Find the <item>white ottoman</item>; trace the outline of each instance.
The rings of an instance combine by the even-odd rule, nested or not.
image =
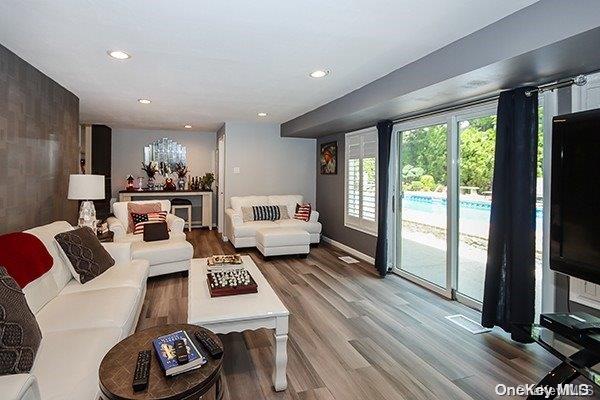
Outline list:
[[[148,260],[150,265],[149,276],[154,276],[178,272],[188,271],[194,250],[192,244],[184,240],[170,239],[161,241],[145,242],[141,241],[132,243],[131,250],[133,259],[143,259]]]
[[[274,227],[270,228],[263,228],[256,231],[256,246],[264,257],[296,254],[307,255],[310,250],[310,234],[306,231],[296,228],[291,228]]]

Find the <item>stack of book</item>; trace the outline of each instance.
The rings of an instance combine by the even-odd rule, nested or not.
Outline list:
[[[207,360],[198,349],[196,345],[190,338],[186,331],[181,330],[170,334],[159,337],[152,342],[155,349],[160,363],[167,376],[172,376],[196,369],[205,364]],[[187,348],[188,356],[188,362],[183,364],[178,363],[176,356],[174,344],[176,340],[183,340]]]

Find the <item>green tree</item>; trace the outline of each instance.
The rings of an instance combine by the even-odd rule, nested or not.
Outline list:
[[[364,184],[370,183],[374,184],[375,183],[376,175],[376,159],[374,158],[364,158],[363,161],[363,177],[365,180]]]
[[[460,164],[460,186],[473,186],[478,187],[480,191],[490,191],[493,177],[494,158],[496,131],[496,116],[490,116],[488,117],[477,118],[467,121],[462,121],[460,124],[459,136],[460,144],[459,148]]]
[[[428,127],[420,128],[403,132],[402,137],[402,159],[403,165],[409,165],[422,168],[426,174],[433,176],[436,182],[446,182],[446,152],[447,129],[445,124],[441,124]]]
[[[461,121],[459,126],[460,186],[478,186],[480,191],[491,191],[493,176],[496,133],[496,115],[483,117],[475,118],[465,121]],[[432,126],[405,131],[402,134],[402,165],[405,166],[402,171],[403,179],[408,188],[414,182],[419,182],[420,176],[431,175],[436,182],[446,185],[447,131],[446,124]],[[542,177],[543,157],[543,107],[539,107],[538,117],[538,147],[537,176]],[[421,187],[422,182],[416,187]]]

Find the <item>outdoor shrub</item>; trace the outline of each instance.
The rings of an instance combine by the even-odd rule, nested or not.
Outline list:
[[[408,164],[404,166],[402,170],[402,174],[403,180],[407,181],[411,181],[419,179],[424,173],[424,169],[420,167],[416,167],[412,165]]]
[[[424,188],[424,186],[422,182],[420,181],[412,181],[410,185],[410,190],[415,191],[422,191]]]
[[[423,190],[428,191],[433,191],[436,187],[436,185],[434,177],[430,175],[422,175],[419,180],[423,185]]]

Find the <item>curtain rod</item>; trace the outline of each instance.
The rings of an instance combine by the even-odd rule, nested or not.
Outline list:
[[[475,106],[484,104],[498,100],[499,95],[495,95],[484,98],[478,100],[461,103],[448,107],[414,115],[395,119],[391,122],[396,123],[403,122],[444,113],[471,106]],[[525,95],[529,97],[535,92],[542,93],[548,91],[552,91],[559,88],[567,87],[572,85],[583,86],[588,83],[586,75],[578,75],[577,77],[563,81],[544,85],[538,87],[529,91],[525,92]]]
[[[532,94],[537,92],[542,93],[546,91],[552,91],[559,88],[567,87],[573,85],[580,86],[584,86],[587,82],[587,77],[584,75],[578,75],[577,77],[560,82],[553,83],[539,86],[538,88],[528,91],[524,92],[527,97],[531,97]]]

